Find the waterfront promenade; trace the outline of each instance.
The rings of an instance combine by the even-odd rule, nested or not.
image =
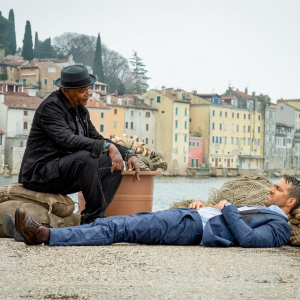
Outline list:
[[[300,267],[300,248],[285,246],[281,248],[259,249],[225,248],[206,248],[199,246],[150,246],[130,244],[116,244],[111,246],[93,247],[64,247],[30,246],[15,242],[11,239],[1,238],[0,243],[1,260],[0,285],[0,299],[107,299],[237,299],[299,299],[300,289],[299,285]]]

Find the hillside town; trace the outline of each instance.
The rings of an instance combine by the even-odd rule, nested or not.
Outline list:
[[[117,91],[109,93],[107,84],[97,81],[90,89],[90,100],[87,105],[93,124],[100,134],[108,138],[116,136],[138,137],[139,141],[148,145],[152,150],[157,149],[163,152],[169,167],[164,174],[171,176],[236,176],[253,171],[279,177],[283,172],[298,175],[300,164],[300,99],[279,99],[274,104],[268,95],[249,92],[247,88],[240,90],[229,86],[227,90],[220,93],[203,93],[195,90],[189,91],[162,86],[161,89],[150,89],[143,93],[138,93],[118,95]],[[76,64],[71,54],[67,59],[34,59],[29,61],[18,55],[5,55],[5,49],[0,46],[0,74],[7,74],[7,80],[0,81],[0,174],[18,174],[31,124],[36,108],[49,94],[57,89],[55,82],[64,67]],[[93,71],[89,66],[89,72],[93,75]]]

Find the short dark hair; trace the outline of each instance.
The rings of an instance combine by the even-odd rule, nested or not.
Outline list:
[[[285,179],[286,183],[291,185],[290,189],[289,187],[288,196],[290,198],[295,198],[296,200],[296,201],[292,209],[290,210],[297,209],[300,205],[300,181],[294,177],[286,174],[284,174],[283,177]]]

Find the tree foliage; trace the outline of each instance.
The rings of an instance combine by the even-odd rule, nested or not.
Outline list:
[[[98,81],[105,83],[104,71],[103,70],[102,58],[101,43],[100,34],[98,34],[96,46],[96,49],[94,58],[93,71],[94,75],[98,77]]]
[[[7,19],[2,16],[2,14],[0,14],[0,44],[4,47],[6,52],[10,51],[9,50],[9,36],[10,32],[11,24]]]
[[[96,37],[82,34],[68,32],[54,38],[53,42],[53,46],[59,57],[68,57],[68,55],[72,54],[73,58],[76,63],[81,63],[86,66],[93,66],[93,62],[95,54],[96,41]]]
[[[35,46],[34,55],[35,53],[35,58],[41,58],[39,59],[48,58],[56,58],[57,56],[57,54],[51,44],[51,39],[49,38],[44,41],[37,41],[37,46]]]
[[[15,23],[15,21],[13,9],[12,8],[9,12],[9,15],[8,19],[10,23],[9,44],[8,42],[8,54],[10,54],[15,55],[16,53],[17,46],[16,43]]]
[[[103,66],[105,77],[106,82],[108,85],[108,91],[111,92],[118,90],[120,95],[124,93],[124,87],[125,78],[127,78],[130,73],[130,71],[127,59],[125,58],[115,51],[109,49],[109,48],[102,44],[102,50]]]
[[[136,51],[133,51],[133,55],[130,59],[130,62],[133,68],[131,72],[132,85],[131,90],[132,88],[131,93],[138,92],[136,93],[140,94],[146,91],[149,86],[146,81],[150,79],[150,78],[146,76],[146,75],[148,71],[146,70],[141,58],[138,56]]]
[[[27,60],[31,60],[34,58],[33,51],[33,45],[32,38],[31,25],[29,21],[26,21],[25,31],[24,36],[23,43],[22,54],[23,58]]]

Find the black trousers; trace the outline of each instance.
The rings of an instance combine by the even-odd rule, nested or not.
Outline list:
[[[122,179],[121,171],[111,172],[112,163],[109,156],[101,156],[98,158],[94,158],[89,151],[82,150],[63,157],[59,161],[59,172],[60,176],[44,183],[33,182],[27,183],[23,183],[24,187],[28,189],[40,192],[49,193],[62,194],[64,195],[82,191],[84,197],[86,202],[86,207],[82,214],[83,216],[81,222],[82,224],[91,222],[100,217],[100,218],[104,217],[105,211],[108,206],[111,202],[117,191]]]

